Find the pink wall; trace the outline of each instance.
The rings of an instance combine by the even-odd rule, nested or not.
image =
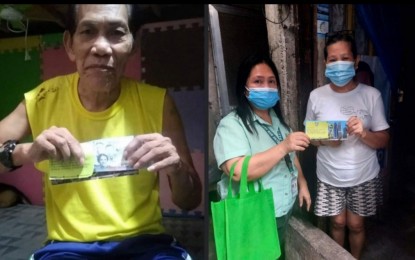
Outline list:
[[[0,182],[8,184],[16,187],[19,191],[23,192],[26,197],[30,200],[32,204],[37,205],[44,205],[43,196],[42,173],[37,170],[32,164],[28,164],[23,166],[20,168],[12,172],[0,174]]]

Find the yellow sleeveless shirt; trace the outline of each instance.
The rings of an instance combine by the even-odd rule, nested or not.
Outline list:
[[[48,177],[48,160],[35,164],[38,169],[45,173],[44,178],[45,203],[48,234],[48,240],[73,241],[83,242],[104,240],[109,241],[115,241],[141,234],[155,234],[164,232],[159,201],[159,179],[157,174],[142,170],[137,174],[108,178],[96,179],[53,185]],[[25,94],[27,113],[34,139],[44,130],[52,126],[66,127],[79,142],[83,142],[103,138],[151,133],[162,133],[162,119],[165,89],[141,83],[125,77],[121,81],[121,93],[119,99],[107,110],[100,112],[89,112],[82,105],[78,96],[77,85],[79,78],[78,72],[48,80]]]

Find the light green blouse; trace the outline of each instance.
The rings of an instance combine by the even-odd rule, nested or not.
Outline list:
[[[215,134],[213,144],[214,152],[218,167],[228,160],[237,157],[248,155],[254,155],[269,149],[277,144],[273,140],[260,124],[271,126],[275,135],[278,136],[277,132],[279,128],[284,138],[290,133],[281,123],[274,111],[270,109],[270,113],[272,120],[272,126],[255,114],[254,117],[254,123],[258,133],[251,133],[246,129],[241,120],[233,110],[220,121]],[[294,164],[295,153],[293,151],[290,155],[294,170],[291,174],[283,158],[271,170],[262,177],[262,181],[264,188],[272,188],[275,208],[275,216],[279,217],[287,214],[292,207],[296,199],[298,193],[297,182],[298,171]],[[221,179],[218,183],[218,192],[222,198],[226,198],[229,177],[223,173]],[[239,183],[233,182],[233,190],[239,191]]]

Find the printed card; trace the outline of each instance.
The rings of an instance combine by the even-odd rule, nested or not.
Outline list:
[[[347,129],[347,121],[341,120],[335,120],[331,121],[306,121],[305,128],[305,133],[313,140],[345,140],[348,138]]]

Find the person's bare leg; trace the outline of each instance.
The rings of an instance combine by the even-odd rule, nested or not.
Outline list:
[[[340,245],[343,247],[344,245],[345,234],[346,218],[346,210],[344,210],[338,215],[330,217],[331,227],[331,235],[333,239],[334,240]]]
[[[364,246],[365,238],[365,234],[364,217],[358,215],[354,213],[349,210],[347,210],[347,226],[349,229],[349,238],[351,253],[356,259],[360,259],[361,254]]]

